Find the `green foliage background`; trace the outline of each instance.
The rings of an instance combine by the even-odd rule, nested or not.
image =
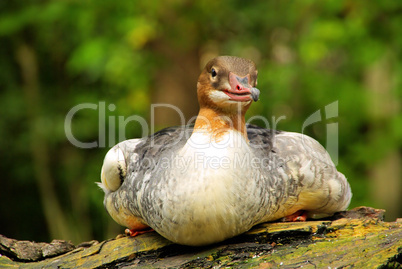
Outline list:
[[[48,241],[54,238],[69,239],[76,243],[93,239],[101,240],[112,237],[123,230],[107,214],[102,205],[103,194],[93,182],[98,181],[103,158],[114,138],[106,133],[106,147],[87,149],[77,148],[67,140],[64,127],[66,114],[75,106],[84,103],[114,105],[116,109],[106,109],[106,117],[138,115],[150,120],[150,104],[158,102],[169,103],[160,92],[169,92],[174,101],[181,100],[172,85],[161,82],[163,77],[178,82],[188,76],[192,86],[185,88],[193,95],[176,105],[188,108],[185,113],[188,119],[197,113],[196,75],[208,59],[218,55],[236,55],[254,60],[259,68],[260,101],[253,105],[247,116],[260,115],[267,118],[287,116],[278,123],[277,129],[301,132],[303,123],[309,115],[335,101],[339,104],[338,117],[328,122],[339,122],[339,169],[349,178],[354,195],[351,207],[362,205],[387,208],[390,220],[402,215],[401,185],[402,119],[401,115],[402,43],[402,2],[393,0],[377,1],[353,0],[309,1],[242,1],[238,0],[206,1],[169,0],[165,1],[83,1],[73,0],[12,1],[2,0],[0,4],[0,167],[1,177],[0,200],[0,233],[13,238]],[[73,135],[82,142],[99,141],[99,110],[85,109],[75,115],[72,122]],[[327,122],[323,120],[305,131],[325,145]],[[123,134],[128,138],[141,137],[141,128],[134,123],[128,125]],[[118,134],[119,126],[106,120],[106,129]],[[157,129],[165,127],[172,122],[157,122]]]

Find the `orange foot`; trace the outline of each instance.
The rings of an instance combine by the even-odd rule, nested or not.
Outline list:
[[[155,230],[151,228],[148,229],[144,230],[127,229],[125,230],[125,234],[131,237],[135,237],[135,236],[147,233],[152,232]]]
[[[307,211],[301,210],[298,211],[290,215],[283,218],[282,217],[282,221],[290,222],[305,221],[307,220]]]

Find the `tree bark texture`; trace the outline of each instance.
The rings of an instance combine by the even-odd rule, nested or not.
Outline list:
[[[287,222],[267,223],[256,226],[246,233],[221,243],[204,247],[190,247],[174,244],[165,239],[154,232],[134,237],[119,236],[115,239],[107,240],[99,243],[95,241],[83,243],[75,247],[66,241],[54,240],[50,244],[21,241],[0,237],[0,267],[51,268],[128,268],[136,267],[147,268],[290,268],[401,268],[402,262],[402,218],[392,222],[383,222],[384,210],[362,207],[345,212],[341,212],[329,219],[301,222]]]

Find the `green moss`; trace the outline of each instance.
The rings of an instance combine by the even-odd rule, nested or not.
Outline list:
[[[391,223],[379,221],[374,218],[361,217],[354,219],[343,218],[332,221],[311,221],[299,223],[266,223],[254,228],[248,233],[216,245],[199,248],[186,247],[173,244],[155,233],[142,235],[134,238],[125,237],[100,243],[85,249],[80,248],[64,255],[38,262],[25,264],[12,261],[0,255],[0,267],[17,267],[21,265],[25,268],[78,267],[86,267],[90,268],[102,266],[119,267],[138,265],[144,268],[162,267],[185,268],[223,268],[227,267],[246,268],[274,268],[280,266],[287,268],[301,267],[306,268],[352,268],[376,268],[380,266],[389,266],[381,268],[397,268],[401,265],[402,255],[402,223],[395,222]]]

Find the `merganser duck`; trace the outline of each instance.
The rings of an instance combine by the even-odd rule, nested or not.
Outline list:
[[[197,91],[200,110],[194,126],[169,127],[145,138],[124,141],[113,147],[106,155],[102,169],[100,186],[105,192],[104,204],[107,211],[116,222],[129,228],[132,234],[151,228],[166,238],[178,244],[198,246],[219,242],[245,232],[255,225],[284,218],[288,220],[302,220],[329,216],[348,207],[352,195],[350,187],[344,175],[338,172],[325,149],[315,140],[303,134],[270,130],[252,125],[246,125],[244,116],[251,103],[259,99],[259,90],[255,87],[257,83],[257,69],[252,61],[230,56],[223,56],[212,59],[206,66],[198,79]]]

